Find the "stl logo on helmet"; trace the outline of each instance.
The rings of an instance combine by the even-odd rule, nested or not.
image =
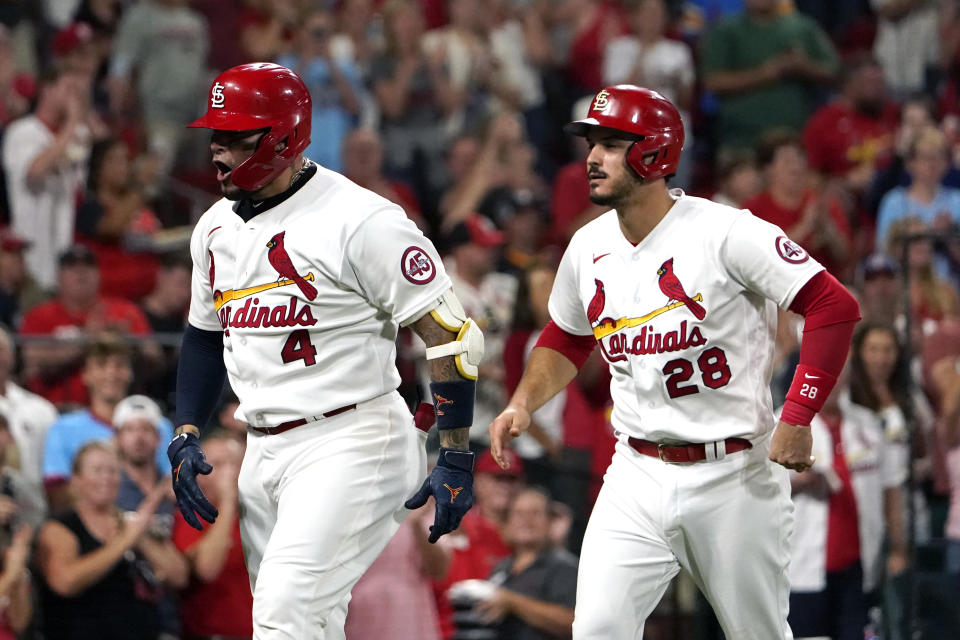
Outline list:
[[[432,281],[436,274],[436,270],[432,260],[427,253],[420,248],[415,246],[411,246],[404,251],[400,263],[401,271],[406,279],[413,284],[422,285],[426,284]]]
[[[597,111],[601,111],[607,108],[609,104],[609,99],[610,94],[606,89],[602,89],[596,96],[591,110]]]
[[[219,82],[215,82],[211,89],[211,108],[216,108],[220,109],[224,108],[225,98],[223,91],[225,87]]]

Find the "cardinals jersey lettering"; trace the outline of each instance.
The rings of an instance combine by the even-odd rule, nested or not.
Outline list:
[[[799,289],[823,268],[777,227],[739,210],[673,190],[675,204],[648,236],[634,247],[622,233],[616,211],[609,211],[580,229],[573,237],[563,257],[549,301],[549,311],[555,323],[569,333],[594,336],[612,374],[613,426],[620,432],[647,440],[701,442],[734,437],[756,438],[772,429],[775,423],[769,387],[778,307],[787,309]]]
[[[451,284],[435,249],[398,206],[319,166],[315,175],[286,200],[244,222],[226,199],[217,202],[199,221],[192,235],[191,251],[194,264],[189,322],[195,327],[224,333],[224,358],[230,382],[241,402],[236,416],[255,426],[272,426],[286,421],[313,416],[387,393],[399,386],[400,378],[395,366],[395,340],[399,325],[432,306]]]

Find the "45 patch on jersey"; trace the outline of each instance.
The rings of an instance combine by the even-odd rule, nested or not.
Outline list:
[[[436,268],[430,256],[422,249],[416,246],[410,246],[403,253],[400,263],[401,271],[406,279],[413,284],[422,285],[430,283],[436,275]]]

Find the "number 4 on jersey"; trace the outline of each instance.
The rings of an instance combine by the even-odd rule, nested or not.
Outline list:
[[[305,329],[299,329],[294,331],[290,334],[281,350],[281,356],[282,360],[285,364],[299,360],[304,360],[304,366],[310,366],[316,363],[317,350],[310,340],[309,332]]]

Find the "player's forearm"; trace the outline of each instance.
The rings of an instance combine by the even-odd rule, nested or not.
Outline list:
[[[467,450],[469,447],[469,437],[470,427],[462,427],[464,428],[448,429],[441,431],[440,436],[440,442],[442,447],[450,449]]]
[[[235,507],[228,507],[223,505],[219,506],[220,513],[214,524],[207,528],[206,534],[191,549],[188,555],[193,574],[200,580],[207,583],[214,581],[220,574],[224,567],[233,543],[232,532],[235,525]]]
[[[573,362],[557,351],[544,347],[534,347],[520,382],[509,403],[508,407],[522,408],[531,414],[544,405],[547,401],[566,387],[577,375],[577,368]]]
[[[445,344],[456,339],[456,334],[440,326],[428,313],[413,324],[412,328],[424,341],[428,347]],[[457,368],[454,357],[448,356],[429,360],[430,375],[432,382],[453,382],[464,379]],[[441,446],[445,448],[464,450],[469,448],[469,434],[470,426],[460,428],[440,429]]]
[[[766,65],[761,67],[740,71],[719,71],[711,73],[705,77],[704,85],[709,91],[719,94],[733,93],[748,90],[771,83],[779,77],[772,66]]]
[[[176,425],[186,427],[179,429],[178,433],[193,427],[197,434],[210,418],[219,399],[226,374],[222,353],[222,332],[204,331],[188,324],[183,336],[177,376],[176,401]]]
[[[96,550],[81,556],[72,562],[64,564],[56,568],[52,566],[45,567],[44,573],[47,581],[53,591],[64,597],[74,597],[101,579],[117,564],[124,554],[132,545],[131,541],[120,534]]]
[[[531,626],[558,638],[570,638],[572,634],[572,626],[574,618],[574,611],[561,605],[537,600],[509,590],[504,590],[508,600],[510,611]]]

